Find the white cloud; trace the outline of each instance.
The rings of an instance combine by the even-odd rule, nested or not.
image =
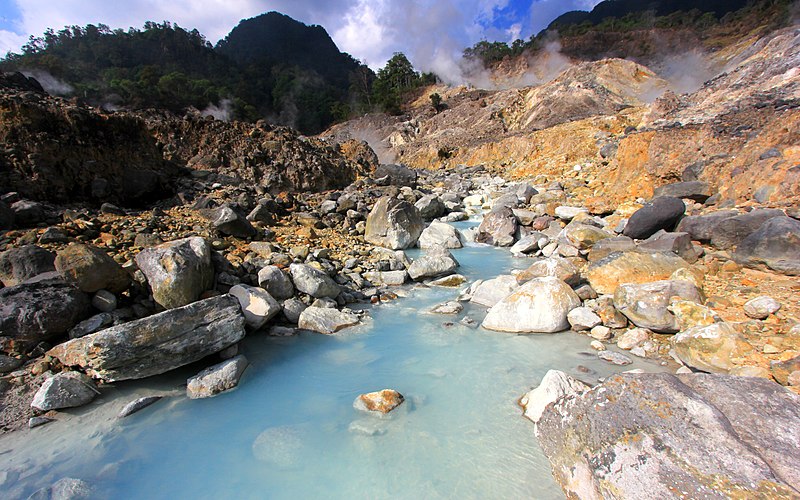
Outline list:
[[[19,34],[6,30],[0,30],[0,57],[4,57],[9,52],[18,52],[21,46],[28,42],[28,36]]]

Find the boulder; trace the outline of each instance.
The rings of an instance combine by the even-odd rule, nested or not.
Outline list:
[[[675,333],[679,331],[679,326],[676,318],[668,309],[671,297],[680,297],[681,299],[698,303],[703,303],[704,299],[700,290],[693,284],[687,281],[678,281],[664,280],[650,283],[636,284],[621,284],[614,293],[614,306],[621,312],[635,325],[642,328],[646,328],[659,333]]]
[[[464,307],[460,302],[454,301],[450,301],[438,305],[431,309],[430,313],[436,314],[449,315],[453,315],[458,314],[463,311]]]
[[[697,261],[700,255],[694,246],[688,233],[682,232],[676,232],[668,233],[662,230],[656,233],[647,239],[639,243],[637,247],[637,251],[649,253],[651,252],[660,253],[670,252],[679,256],[689,263],[693,263]]]
[[[364,277],[371,283],[375,285],[400,286],[404,284],[408,279],[408,272],[404,270],[399,270],[397,271],[373,271],[364,273]]]
[[[26,200],[20,200],[11,204],[10,208],[14,214],[14,220],[17,227],[31,227],[36,225],[45,219],[44,206],[37,202]]]
[[[781,306],[780,302],[769,296],[760,296],[746,302],[743,307],[745,313],[748,317],[756,319],[766,319],[769,315],[774,314],[780,310]]]
[[[55,269],[54,263],[55,255],[45,249],[35,245],[24,245],[24,246],[13,248],[4,252],[0,253],[0,281],[7,287],[17,285],[31,278],[43,273],[54,271]]]
[[[368,215],[364,237],[366,241],[372,244],[392,249],[406,249],[415,245],[425,227],[424,222],[417,209],[412,205],[396,198],[383,197],[375,205]]]
[[[447,210],[441,199],[435,194],[422,196],[415,204],[415,206],[419,212],[420,216],[425,220],[429,221],[447,214]]]
[[[592,262],[600,260],[616,252],[620,253],[634,251],[637,247],[634,241],[630,238],[626,236],[615,236],[617,237],[607,238],[596,242],[591,248],[588,254],[588,260]]]
[[[445,248],[441,247],[433,247],[426,250],[425,255],[417,258],[408,269],[408,274],[411,279],[415,281],[420,281],[429,278],[435,278],[449,275],[454,273],[459,266],[459,264],[449,251]]]
[[[679,330],[682,331],[695,326],[707,326],[721,320],[717,314],[711,309],[705,306],[690,300],[672,300],[668,308],[675,316]]]
[[[295,297],[293,297],[286,300],[282,303],[283,313],[289,323],[297,324],[301,314],[308,306],[299,299]]]
[[[590,263],[587,272],[589,283],[600,294],[612,294],[621,283],[632,283],[637,284],[669,279],[673,273],[679,269],[688,268],[689,264],[683,259],[672,253],[657,253],[615,252],[600,260]]]
[[[81,290],[88,293],[93,293],[99,290],[104,289],[114,293],[120,293],[124,291],[130,286],[131,280],[130,275],[112,258],[104,251],[94,246],[78,243],[74,243],[59,251],[55,259],[55,268],[65,280],[76,285]]]
[[[519,240],[509,249],[511,253],[518,256],[534,252],[539,249],[539,241],[543,238],[547,237],[541,233],[536,232],[523,237]]]
[[[237,386],[241,377],[248,365],[246,357],[242,355],[238,355],[221,363],[205,369],[187,380],[187,387],[186,391],[187,395],[190,399],[198,399],[211,397],[231,389]]]
[[[475,241],[479,243],[484,243],[497,246],[512,246],[515,241],[515,234],[517,233],[518,223],[511,208],[505,207],[501,207],[485,215],[479,227]]]
[[[275,265],[270,265],[261,269],[258,274],[258,280],[259,286],[265,289],[271,296],[277,300],[284,300],[294,296],[294,286],[286,273]]]
[[[570,221],[574,218],[581,214],[588,214],[588,209],[583,207],[559,206],[554,209],[555,216],[560,219]]]
[[[800,370],[800,355],[783,361],[772,361],[770,364],[770,370],[773,377],[782,385],[789,385],[789,378],[791,374]]]
[[[784,216],[772,217],[741,241],[732,255],[733,260],[741,265],[748,267],[755,267],[764,266],[781,273],[794,276],[800,275],[800,221]]]
[[[677,227],[675,231],[688,233],[691,239],[703,243],[709,243],[713,236],[716,226],[724,220],[736,216],[740,213],[736,210],[726,210],[724,211],[718,211],[703,215],[683,217]]]
[[[786,214],[781,210],[775,209],[756,209],[749,212],[726,218],[719,221],[713,226],[710,242],[714,247],[725,250],[731,249],[741,244],[749,236],[759,230],[765,222],[773,218],[780,217],[785,217]],[[757,240],[751,240],[752,245]]]
[[[549,370],[544,376],[537,387],[524,395],[520,400],[520,404],[524,410],[524,416],[533,422],[538,423],[546,407],[551,404],[565,397],[575,397],[585,392],[591,388],[588,385],[572,377],[561,371],[555,370]]]
[[[369,393],[359,395],[354,401],[353,406],[356,410],[380,414],[387,414],[399,406],[404,402],[404,396],[395,390],[389,389],[385,389],[380,391]]]
[[[82,480],[74,478],[62,478],[50,486],[45,488],[41,488],[29,496],[27,500],[81,500],[93,498],[94,491],[90,484]]]
[[[554,277],[567,283],[572,286],[577,285],[581,279],[579,270],[568,260],[558,257],[552,257],[544,259],[539,259],[526,269],[516,275],[518,283],[522,284],[535,278],[544,277]]]
[[[248,328],[252,330],[257,330],[263,327],[275,316],[281,311],[281,306],[267,291],[261,288],[244,285],[235,285],[230,289],[229,293],[238,299],[245,319],[245,323]]]
[[[630,350],[651,339],[652,332],[644,328],[634,328],[623,333],[617,340],[617,347],[624,350]]]
[[[202,293],[212,287],[214,278],[214,271],[211,261],[211,250],[205,239],[198,237],[190,237],[184,239],[173,241],[143,250],[135,258],[136,264],[146,277],[152,291],[155,302],[167,309],[181,307],[196,301]]]
[[[552,333],[562,331],[570,328],[567,316],[570,311],[580,305],[580,300],[570,287],[564,282],[554,277],[543,277],[534,279],[524,284],[516,291],[502,300],[490,309],[482,324],[484,328],[491,330],[516,333]]]
[[[339,285],[329,276],[324,272],[316,268],[306,264],[299,264],[295,263],[290,265],[290,273],[296,287],[299,291],[307,294],[315,298],[320,298],[324,297],[335,298],[340,294],[341,290]]]
[[[463,246],[457,229],[449,224],[438,222],[432,222],[421,234],[418,241],[418,246],[423,249],[431,248],[438,246],[450,249],[457,249]]]
[[[0,336],[31,344],[65,334],[80,321],[88,315],[90,304],[89,297],[74,286],[58,279],[28,283],[0,289]]]
[[[214,228],[222,234],[244,239],[252,237],[256,235],[257,231],[251,224],[247,218],[229,206],[222,206],[214,211],[212,217],[212,224]]]
[[[678,496],[689,498],[793,498],[800,484],[798,468],[800,431],[800,397],[765,379],[702,374],[627,374],[614,375],[600,386],[575,396],[561,399],[546,407],[536,427],[541,448],[550,461],[555,478],[569,498],[619,498],[660,499]]]
[[[599,315],[598,315],[588,307],[577,307],[568,313],[567,318],[572,330],[579,331],[590,330],[595,327],[602,324],[602,320]]]
[[[14,225],[14,213],[8,205],[2,201],[0,201],[0,230],[5,230],[12,229]]]
[[[401,187],[415,187],[417,180],[417,172],[414,170],[404,165],[390,164],[380,164],[375,169],[373,177],[377,181],[379,185],[389,185]]]
[[[600,241],[612,237],[613,235],[594,226],[573,221],[565,227],[562,233],[563,238],[571,245],[581,250],[586,250],[590,248]]]
[[[99,393],[91,379],[87,376],[78,372],[61,372],[47,379],[36,393],[31,403],[31,407],[44,411],[83,406],[92,401]]]
[[[683,216],[686,209],[684,203],[681,199],[667,196],[653,199],[651,203],[636,211],[629,219],[622,234],[634,239],[646,239],[661,229],[671,231],[678,223]]]
[[[275,225],[277,219],[275,214],[271,207],[264,203],[258,203],[246,217],[247,220],[253,222],[257,222],[269,226]]]
[[[358,316],[352,312],[342,311],[333,308],[313,307],[314,306],[305,308],[300,314],[298,322],[298,328],[324,334],[333,334],[345,328],[358,324],[359,320]]]
[[[606,350],[604,350],[597,353],[597,357],[612,364],[619,366],[625,366],[633,363],[633,361],[627,356],[623,354],[617,352]]]
[[[705,202],[713,194],[708,183],[701,181],[684,181],[665,185],[655,188],[654,193],[654,197],[671,197],[681,199],[690,199],[696,202],[701,203]]]
[[[452,274],[447,276],[430,281],[427,285],[434,287],[441,287],[454,288],[462,285],[467,282],[467,278],[460,274]]]
[[[199,360],[207,356],[218,352],[240,341],[245,335],[244,320],[238,300],[234,297],[226,294],[192,303],[138,320],[112,327],[90,335],[61,344],[48,351],[48,355],[55,357],[65,366],[78,366],[92,376],[109,382],[131,379],[138,379],[163,373]]]
[[[734,360],[746,357],[753,352],[753,347],[728,323],[721,322],[710,325],[690,328],[674,336],[670,341],[675,353],[683,363],[698,370],[715,373],[726,373],[735,367]]]
[[[477,286],[472,294],[470,301],[488,307],[492,307],[518,289],[519,285],[515,276],[511,275],[500,275],[495,278],[483,281]]]

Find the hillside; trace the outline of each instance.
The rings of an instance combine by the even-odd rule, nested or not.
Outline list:
[[[191,107],[220,118],[253,121],[267,117],[276,124],[293,126],[305,134],[319,132],[336,120],[347,116],[350,104],[359,100],[350,90],[350,77],[355,71],[372,73],[348,55],[340,52],[322,27],[310,27],[281,14],[270,13],[241,22],[216,49],[196,30],[188,30],[171,23],[146,23],[143,29],[113,30],[104,25],[72,26],[56,32],[52,29],[24,46],[21,54],[9,54],[0,64],[1,71],[21,71],[42,81],[49,93],[67,96],[78,96],[91,105],[108,109],[136,109],[155,108],[180,113]]]

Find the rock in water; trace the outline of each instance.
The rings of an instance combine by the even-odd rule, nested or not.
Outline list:
[[[150,396],[146,397],[139,398],[125,405],[120,412],[116,418],[124,418],[141,410],[153,404],[163,398],[160,396]]]
[[[562,371],[554,370],[549,370],[543,378],[539,386],[524,395],[520,400],[520,404],[524,409],[524,416],[535,423],[539,421],[543,412],[548,405],[555,402],[564,397],[580,395],[591,388],[586,384],[571,377]]]
[[[485,215],[479,227],[475,241],[479,243],[484,243],[497,246],[512,246],[515,241],[515,235],[517,231],[518,221],[511,208],[507,207],[502,207]]]
[[[322,298],[324,297],[335,298],[339,295],[341,290],[338,284],[324,272],[309,265],[305,264],[291,264],[290,271],[295,286],[299,291],[307,294],[315,298]]]
[[[752,353],[753,347],[729,324],[724,322],[690,328],[674,336],[671,340],[675,353],[683,363],[698,370],[715,373],[727,373],[736,366],[733,360],[745,358]]]
[[[383,197],[375,205],[368,215],[366,223],[365,240],[371,244],[397,250],[409,248],[415,245],[425,227],[424,222],[417,209],[412,205],[396,198]]]
[[[313,307],[313,306],[305,309],[301,312],[298,321],[298,328],[325,334],[332,334],[350,326],[358,324],[359,320],[358,316],[352,313],[338,310],[333,308]]]
[[[674,498],[678,492],[687,498],[728,498],[733,497],[762,498],[795,497],[800,483],[800,448],[796,447],[800,439],[800,397],[765,379],[701,374],[675,375],[661,374],[618,374],[598,387],[572,398],[561,398],[544,410],[536,428],[541,447],[551,464],[554,476],[569,498],[624,498],[653,499]],[[701,443],[714,443],[713,453]]]
[[[109,255],[99,248],[89,245],[73,243],[58,253],[55,259],[55,267],[66,281],[73,283],[84,292],[91,293],[104,289],[114,293],[121,293],[129,287],[131,279],[129,274],[115,261]]]
[[[569,261],[559,257],[550,257],[552,258],[539,259],[526,269],[516,275],[518,283],[522,284],[534,278],[545,277],[554,277],[563,281],[570,285],[575,286],[581,281],[580,273],[576,266]]]
[[[24,246],[13,248],[4,252],[0,253],[0,280],[6,287],[15,286],[31,278],[43,273],[55,270],[54,261],[55,255],[43,248],[33,245],[24,245]]]
[[[593,289],[599,294],[613,294],[619,285],[625,283],[631,283],[638,284],[669,279],[673,273],[679,269],[688,268],[689,264],[683,259],[672,253],[661,253],[615,252],[606,257],[594,262],[590,263],[587,272],[589,281]]]
[[[389,389],[385,389],[380,391],[359,395],[355,400],[353,404],[354,408],[358,410],[382,414],[387,414],[396,408],[404,402],[404,396],[395,390]]]
[[[418,241],[418,246],[423,249],[439,246],[450,249],[462,248],[462,244],[457,229],[448,224],[440,222],[432,222],[421,234]]]
[[[621,312],[635,325],[642,328],[646,328],[659,333],[675,333],[679,331],[679,327],[677,319],[668,309],[672,297],[679,297],[684,300],[702,304],[704,300],[702,294],[695,285],[687,281],[671,281],[667,280],[641,284],[621,284],[614,293],[614,306]]]
[[[90,303],[88,296],[72,285],[57,279],[24,284],[0,289],[0,336],[34,344],[40,341],[64,334],[72,328],[89,313]]]
[[[756,267],[762,265],[782,273],[795,276],[800,275],[800,221],[784,216],[771,218],[743,240],[737,247],[732,256],[737,263],[747,267]]]
[[[34,396],[31,407],[44,411],[83,406],[92,401],[99,394],[93,382],[88,376],[78,372],[61,372],[46,380]]]
[[[622,234],[634,239],[645,239],[662,229],[670,231],[675,227],[683,216],[686,208],[682,200],[667,196],[656,198],[648,205],[636,211],[629,219]]]
[[[474,291],[470,300],[471,302],[488,307],[492,307],[519,288],[516,277],[512,275],[501,275],[495,278],[481,282]]]
[[[434,247],[428,249],[425,254],[414,261],[408,269],[408,274],[412,280],[418,281],[429,278],[436,278],[453,274],[459,266],[459,264],[449,251],[442,247]]]
[[[135,258],[136,264],[145,275],[153,293],[153,298],[158,304],[167,309],[181,307],[196,301],[204,291],[208,290],[213,285],[214,271],[211,261],[211,250],[205,239],[198,237],[191,237],[162,244],[142,251]]]
[[[48,355],[55,357],[65,366],[79,366],[92,376],[109,382],[122,380],[142,378],[163,373],[196,361],[222,350],[240,341],[245,336],[244,319],[237,299],[229,295],[223,295],[196,302],[186,306],[113,327],[90,335],[61,344],[48,351]]]
[[[247,327],[253,330],[257,330],[263,327],[271,319],[281,311],[281,306],[267,291],[257,287],[253,287],[246,285],[235,285],[230,289],[229,293],[238,299],[244,315]]]
[[[38,490],[31,495],[27,500],[80,500],[92,498],[93,493],[93,489],[90,484],[79,479],[71,478],[62,478],[49,487]]]
[[[218,394],[231,389],[238,385],[240,379],[248,364],[247,359],[242,354],[235,357],[208,368],[202,371],[193,377],[189,378],[187,382],[187,396],[191,399],[198,399],[211,397]]]
[[[484,328],[491,330],[516,333],[553,333],[569,329],[568,313],[581,304],[580,299],[566,283],[553,277],[543,277],[534,279],[523,285],[516,291],[499,302],[489,310],[487,315],[482,324]]]

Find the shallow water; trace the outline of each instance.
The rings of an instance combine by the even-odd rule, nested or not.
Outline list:
[[[522,417],[516,399],[538,384],[547,369],[559,368],[592,382],[615,371],[637,367],[655,371],[660,367],[640,361],[620,369],[596,358],[587,337],[568,332],[552,335],[508,335],[460,325],[457,320],[466,314],[480,322],[486,310],[470,306],[456,317],[427,314],[432,306],[457,297],[458,289],[411,289],[409,297],[369,309],[371,318],[366,324],[332,336],[307,333],[284,339],[251,334],[242,347],[251,364],[236,390],[207,400],[187,400],[180,385],[200,367],[189,367],[162,378],[121,384],[104,392],[103,401],[66,414],[64,420],[0,438],[0,487],[9,498],[22,497],[63,477],[78,477],[93,484],[98,498],[301,498],[315,496],[326,498],[564,498],[534,437],[533,424]],[[489,278],[526,265],[526,259],[513,259],[506,250],[475,246],[453,251],[468,279]],[[358,393],[394,388],[406,396],[406,402],[385,419],[363,414],[351,408]],[[121,407],[133,398],[166,390],[176,394],[123,420],[114,418]]]

